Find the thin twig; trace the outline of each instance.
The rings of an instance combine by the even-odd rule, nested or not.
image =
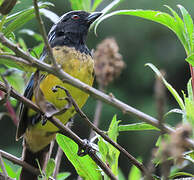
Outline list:
[[[3,98],[0,100],[0,104],[3,104],[7,102],[9,98],[11,89],[11,87],[7,80],[5,79],[3,75],[1,75],[1,77],[4,82],[6,86],[7,91]]]
[[[47,119],[54,124],[54,125],[60,129],[60,132],[65,135],[69,137],[77,143],[79,147],[84,148],[82,149],[86,148],[85,143],[82,139],[81,139],[73,132],[69,129],[61,122],[56,118],[54,117],[50,118]],[[15,90],[11,89],[10,95],[18,100],[32,109],[39,113],[44,114],[40,109],[38,106],[28,99],[21,95],[17,92]],[[106,164],[103,163],[97,156],[94,150],[89,150],[91,151],[88,151],[89,156],[94,160],[97,160],[95,161],[100,168],[112,179],[115,180],[117,179]],[[0,90],[6,92],[6,88],[5,86],[1,81],[0,83]],[[28,164],[24,162],[20,160],[19,160],[17,164],[24,166],[24,164],[23,163]],[[5,157],[3,153],[1,155]],[[11,160],[12,162],[14,161],[12,160]],[[21,163],[22,162],[22,165]]]
[[[53,117],[48,120],[54,124],[54,125],[60,129],[60,133],[64,134],[64,135],[69,137],[76,142],[81,149],[83,149],[87,148],[85,143],[84,140],[80,139],[76,134],[69,129],[63,125],[63,123],[54,117]],[[104,163],[100,160],[96,154],[95,150],[91,149],[88,151],[87,152],[88,154],[96,163],[112,180],[117,180],[117,179],[111,171],[109,167]]]
[[[97,103],[94,116],[93,124],[97,127],[99,126],[101,113],[102,111],[103,104],[102,101],[98,100],[97,99]],[[92,130],[89,137],[89,139],[92,139],[95,135],[95,134]],[[105,89],[103,87],[100,83],[99,85],[99,90],[102,91]]]
[[[53,176],[56,180],[56,177],[59,172],[61,161],[63,153],[62,148],[61,150],[60,146],[58,146],[57,155],[56,153],[55,162],[55,168],[53,174]]]
[[[16,157],[2,150],[0,150],[0,154],[3,155],[1,156],[7,159],[12,162],[21,166],[30,172],[37,175],[40,175],[40,171],[27,163]]]
[[[34,7],[37,21],[38,21],[41,34],[43,38],[44,42],[44,44],[46,48],[50,62],[52,62],[53,65],[57,70],[58,66],[54,57],[52,50],[48,41],[47,35],[46,32],[44,25],[44,24],[40,15],[39,8],[37,2],[37,0],[32,1],[34,2]]]
[[[1,152],[0,154],[0,166],[2,171],[5,178],[5,180],[7,180],[8,176],[4,163],[2,157]]]
[[[137,160],[122,147],[111,139],[99,129],[94,125],[92,124],[88,118],[84,113],[79,107],[69,92],[65,88],[60,86],[56,86],[55,88],[59,88],[64,90],[66,94],[70,99],[71,100],[74,107],[77,113],[83,118],[87,125],[91,128],[96,132],[108,142],[116,148],[126,156],[132,163],[133,164],[138,168],[139,168],[144,175],[147,173],[147,170],[144,165]]]
[[[55,143],[54,139],[53,141],[51,141],[49,149],[49,151],[48,151],[44,160],[44,162],[42,170],[45,171],[49,160],[52,154],[53,149],[54,145],[54,141]]]

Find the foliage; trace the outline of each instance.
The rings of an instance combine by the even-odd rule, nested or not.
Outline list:
[[[173,31],[181,42],[186,52],[187,56],[186,61],[194,66],[194,32],[193,21],[190,15],[184,7],[180,5],[178,5],[182,15],[182,19],[171,7],[166,6],[170,11],[172,15],[164,12],[149,10],[121,10],[108,13],[119,4],[122,0],[114,0],[101,11],[105,14],[97,23],[96,21],[95,32],[100,22],[114,15],[130,15],[139,17],[159,23],[165,26]],[[80,177],[87,179],[109,179],[89,156],[81,157],[77,155],[78,149],[77,144],[67,137],[57,133],[56,141],[63,150],[65,154],[76,170]],[[194,131],[194,110],[193,94],[191,80],[188,83],[187,88],[187,92],[183,92],[183,99],[176,91],[164,78],[156,67],[152,64],[148,63],[147,66],[149,66],[162,81],[166,87],[173,96],[180,108],[171,110],[167,113],[166,118],[168,114],[174,112],[182,114],[183,123],[190,123]],[[0,31],[10,40],[15,44],[18,44],[23,50],[27,52],[28,48],[24,40],[20,37],[15,37],[15,31],[21,28],[22,26],[35,17],[34,8],[30,7],[14,14],[1,17],[0,26]],[[1,58],[0,74],[4,74],[9,83],[18,91],[22,93],[25,87],[25,84],[29,77],[29,72],[35,72],[34,68],[18,63],[9,61],[9,59]],[[98,137],[98,144],[99,156],[111,169],[115,176],[121,177],[124,179],[118,165],[120,152],[111,145],[105,141],[102,137]],[[113,141],[117,142],[118,137],[121,132],[150,130],[159,131],[158,128],[146,123],[120,124],[115,114],[110,124],[108,131],[106,132]],[[95,11],[99,6],[103,4],[103,0],[83,0],[79,1],[75,0],[69,0],[73,10]],[[33,47],[29,53],[33,56],[40,58],[44,46],[42,36],[29,29],[23,29],[18,32],[31,36],[38,44],[37,46]],[[53,5],[47,1],[43,3],[39,3],[40,12],[47,17],[55,17],[53,21],[57,22],[58,16],[46,8]],[[53,173],[55,167],[55,163],[53,159],[50,159],[47,165],[44,178],[49,178]],[[133,165],[128,175],[128,179],[140,179],[142,176],[140,171]],[[175,173],[172,169],[168,179],[172,179],[181,176],[194,176],[190,173],[179,171],[179,168]],[[20,168],[16,173],[11,167],[4,163],[8,175],[13,178],[19,178]],[[0,45],[0,55],[14,54],[11,50],[1,44]],[[193,163],[194,163],[193,151],[189,151],[184,154],[184,159]],[[58,180],[67,178],[71,173],[64,172],[57,175]],[[160,148],[162,143],[161,136],[156,145]],[[159,165],[163,161],[157,159],[154,165]]]

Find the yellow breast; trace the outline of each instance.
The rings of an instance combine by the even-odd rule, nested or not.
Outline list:
[[[94,64],[93,60],[90,55],[83,54],[77,51],[73,48],[67,47],[54,47],[53,50],[54,55],[58,64],[60,64],[63,70],[67,73],[76,78],[89,85],[93,85],[93,72]],[[61,109],[68,103],[64,100],[60,100],[66,96],[64,91],[59,89],[55,94],[52,90],[52,88],[57,85],[65,87],[71,94],[74,99],[77,103],[80,108],[84,105],[88,97],[88,94],[66,83],[64,83],[59,79],[53,75],[50,74],[41,82],[40,87],[44,95],[46,100],[52,103],[56,108]],[[28,128],[26,132],[26,139],[28,141],[33,143],[27,145],[31,146],[30,149],[34,149],[32,146],[38,147],[30,140],[35,133],[38,137],[40,134],[40,140],[42,143],[41,137],[48,139],[44,140],[45,144],[50,142],[51,139],[45,136],[53,132],[55,132],[59,129],[49,122],[48,122],[43,126],[40,122],[35,125]],[[74,107],[72,107],[62,115],[55,116],[64,124],[68,123],[67,122],[75,113]],[[34,102],[34,97],[32,99]],[[33,112],[31,110],[30,114]],[[38,141],[38,138],[35,140]],[[45,142],[48,140],[49,142]]]

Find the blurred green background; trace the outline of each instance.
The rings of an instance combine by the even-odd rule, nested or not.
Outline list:
[[[188,64],[183,60],[186,56],[182,46],[174,33],[162,25],[135,17],[129,16],[114,16],[102,22],[97,29],[97,36],[95,36],[93,30],[91,30],[88,37],[87,44],[90,49],[95,49],[98,43],[107,37],[114,37],[118,43],[121,53],[126,64],[126,67],[121,74],[107,89],[107,93],[112,93],[115,97],[128,104],[152,116],[157,116],[154,94],[154,90],[155,74],[148,68],[143,65],[149,62],[166,71],[166,78],[175,89],[181,94],[181,90],[186,90],[186,84],[190,77]],[[136,157],[142,157],[145,164],[150,160],[151,156],[152,150],[159,134],[152,131],[144,132],[125,132],[120,133],[118,141],[126,150]],[[137,0],[135,1],[123,0],[119,6],[115,9],[150,9],[168,12],[168,9],[163,6],[166,4],[178,11],[177,4],[183,5],[194,18],[194,8],[192,8],[194,4],[193,0],[175,0],[171,1],[165,0]],[[9,118],[5,117],[0,122],[0,148],[4,150],[20,157],[22,149],[21,142],[15,142],[15,136],[16,128],[13,123]],[[117,114],[118,119],[121,120],[121,124],[127,124],[136,122],[140,122],[137,118],[131,117],[108,105],[104,104],[100,122],[100,128],[106,131],[114,114]],[[50,1],[56,6],[49,8],[60,16],[72,8],[67,0]],[[73,126],[74,131],[83,138],[88,138],[90,131],[78,117],[76,117]],[[90,97],[83,110],[92,121],[94,115],[96,104],[96,100]],[[122,154],[119,161],[119,165],[126,176],[130,169],[130,163]],[[165,112],[178,106],[170,94],[166,90],[166,103]],[[11,13],[16,12],[32,5],[32,1],[28,1],[20,0]],[[15,35],[23,37],[29,49],[33,47],[38,43],[32,40],[29,36],[22,34],[17,31]],[[172,126],[181,121],[181,116],[177,115],[171,115],[166,119]],[[23,27],[39,32],[37,24],[34,18]],[[43,17],[48,32],[52,25],[51,21]],[[74,173],[69,163],[65,161],[62,166],[66,167],[65,171],[70,171]],[[112,1],[104,0],[104,2],[97,10],[101,10]],[[1,111],[6,110],[2,106]],[[194,168],[190,167],[191,173]],[[95,82],[95,87],[98,87]]]

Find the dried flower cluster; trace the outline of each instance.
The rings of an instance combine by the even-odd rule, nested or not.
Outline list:
[[[181,164],[183,160],[183,153],[189,148],[187,148],[188,146],[185,140],[185,139],[190,137],[192,132],[192,129],[190,125],[188,124],[180,124],[182,125],[178,125],[175,132],[170,134],[170,138],[169,142],[162,142],[162,148],[163,158],[166,159],[170,157],[176,158],[175,159],[177,164]]]
[[[98,83],[103,86],[106,86],[111,82],[117,77],[118,77],[125,65],[125,63],[123,62],[121,54],[119,54],[119,48],[114,38],[108,38],[104,40],[97,46],[97,50],[94,52],[95,68],[95,72]]]

